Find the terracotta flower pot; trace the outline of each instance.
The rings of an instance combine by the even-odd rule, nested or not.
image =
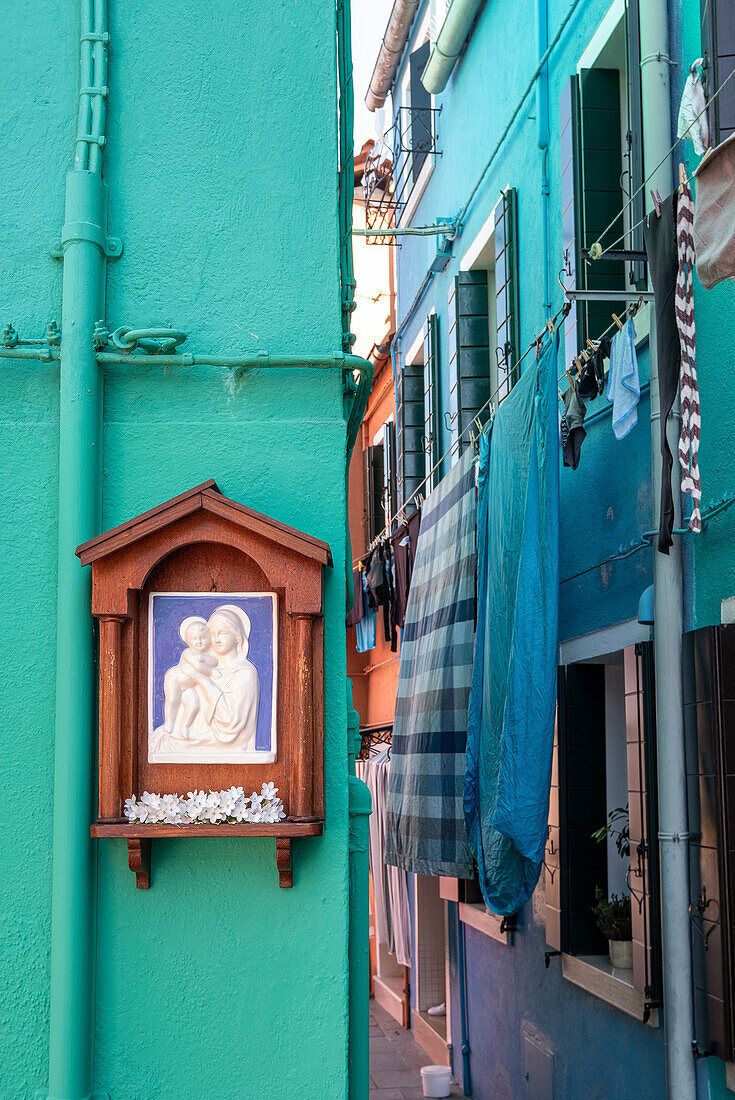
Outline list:
[[[633,968],[632,940],[608,940],[610,960],[614,969],[624,969],[629,970]]]

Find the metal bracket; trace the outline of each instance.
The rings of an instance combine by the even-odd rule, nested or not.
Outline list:
[[[648,1023],[650,1019],[653,1010],[658,1009],[663,1007],[663,1000],[650,1000],[644,1002],[644,1008],[642,1020],[644,1024]]]
[[[53,259],[63,259],[65,245],[73,241],[83,240],[95,244],[109,260],[119,259],[123,252],[123,244],[120,238],[107,236],[98,225],[88,222],[66,223],[62,229],[60,238],[53,239],[48,248]]]
[[[562,952],[559,950],[553,950],[544,952],[545,962],[545,968],[548,969],[550,965],[550,960],[554,957],[561,956]]]

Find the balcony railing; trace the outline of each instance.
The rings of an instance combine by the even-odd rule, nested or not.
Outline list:
[[[437,122],[441,108],[416,108],[400,107],[397,113],[395,123],[375,145],[366,161],[362,182],[365,204],[367,228],[372,230],[393,227],[399,224],[402,212],[410,200],[427,160],[442,155],[437,146]],[[368,237],[368,243],[396,243],[395,238]]]

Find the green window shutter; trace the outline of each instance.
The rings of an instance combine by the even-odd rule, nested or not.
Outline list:
[[[510,187],[502,195],[494,210],[494,240],[496,303],[498,385],[499,389],[498,399],[502,399],[517,381],[520,374],[520,367],[514,369],[520,356],[519,308],[518,295],[519,281],[517,227],[517,191]]]
[[[583,247],[589,247],[622,210],[623,200],[620,180],[622,172],[620,97],[620,72],[616,69],[588,69],[580,73],[581,127],[581,145],[582,151],[581,178],[583,198]],[[584,278],[584,288],[591,290],[624,290],[624,264],[603,259],[585,265],[580,273]],[[609,326],[611,312],[621,313],[626,303],[618,302],[585,302],[586,334],[595,338]],[[622,234],[622,218],[618,218],[604,242],[608,244]]]
[[[628,0],[626,12],[626,53],[628,112],[627,144],[628,148],[629,181],[628,192],[631,201],[630,214],[630,224],[635,227],[630,236],[630,247],[636,251],[644,251],[643,228],[642,222],[645,212],[645,190],[642,186],[644,179],[643,147],[642,142],[643,126],[640,64],[641,60],[640,39],[640,0]],[[647,286],[647,267],[643,260],[632,265],[632,280],[637,289],[644,290]],[[622,225],[619,231],[612,239],[622,234]]]
[[[383,507],[383,445],[369,446],[364,453],[365,457],[364,467],[365,479],[365,498],[366,502],[368,539],[371,541],[381,533],[385,525],[385,519]]]
[[[401,503],[408,502],[418,490],[425,476],[424,431],[424,393],[423,366],[419,364],[404,364],[401,369],[398,390],[397,431],[398,469]]]
[[[423,394],[424,400],[424,445],[425,463],[424,476],[427,480],[426,493],[435,486],[437,472],[434,468],[439,459],[438,390],[438,320],[436,314],[432,314],[427,318],[424,334]]]
[[[383,505],[388,521],[394,516],[397,510],[398,504],[396,496],[396,440],[395,425],[391,422],[384,424],[383,435]]]
[[[488,279],[486,271],[462,271],[455,277],[449,297],[448,310],[449,334],[449,418],[452,443],[460,440],[458,455],[470,444],[469,430],[480,409],[485,406],[490,396],[488,297]]]
[[[409,56],[410,73],[410,144],[412,152],[412,164],[411,168],[413,181],[417,179],[426,160],[427,152],[432,147],[431,126],[431,95],[424,87],[420,79],[430,55],[430,42],[427,41]]]
[[[581,226],[581,130],[579,120],[579,78],[575,76],[566,84],[560,99],[560,126],[563,282],[570,288],[578,286],[578,273],[583,270],[580,256]],[[564,323],[565,360],[571,362],[585,342],[584,324],[585,320],[583,308],[574,301]]]
[[[735,69],[735,8],[730,0],[701,0],[702,52],[705,59],[705,91],[708,100]],[[709,109],[709,119],[712,146],[718,144],[735,132],[735,78],[727,84]]]

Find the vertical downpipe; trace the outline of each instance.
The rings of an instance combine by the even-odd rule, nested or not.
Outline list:
[[[688,868],[688,823],[682,683],[683,588],[680,538],[676,537],[668,557],[654,550],[655,652],[659,802],[659,830],[664,988],[664,1019],[668,1100],[694,1100],[696,1093],[695,1066],[692,1051],[694,1033],[691,940],[688,910],[690,894]],[[643,124],[645,174],[661,163],[646,185],[668,195],[672,189],[671,140],[671,115],[667,0],[647,0],[640,4],[642,101],[645,109]],[[651,432],[651,462],[655,528],[659,522],[659,491],[662,473],[660,446],[660,401],[654,313],[651,309],[650,360]],[[667,428],[674,461],[673,473],[678,482],[677,439],[678,406],[676,402]],[[678,484],[674,485],[675,528],[681,525],[681,500]]]
[[[349,802],[349,914],[348,949],[349,971],[348,1006],[348,1100],[368,1100],[369,1080],[369,816],[371,812],[371,797],[367,786],[353,774],[348,774]],[[353,707],[351,682],[347,680],[348,743],[348,769],[353,772],[355,759],[360,747],[359,716]]]
[[[63,265],[62,337],[60,367],[58,587],[50,1007],[49,1100],[84,1100],[91,1096],[93,1073],[93,1007],[95,900],[95,869],[93,845],[89,834],[93,791],[95,670],[89,572],[79,567],[74,548],[99,532],[100,514],[101,381],[93,343],[94,321],[104,316],[106,217],[106,189],[99,175],[104,107],[99,96],[80,94],[79,136],[100,136],[99,146],[78,140],[75,166],[66,179],[65,224],[62,231]],[[106,39],[91,41],[86,35],[104,35],[104,0],[81,0],[81,88],[103,85],[106,72]]]
[[[537,81],[537,144],[541,154],[541,195],[542,229],[543,283],[543,302],[544,314],[547,319],[552,315],[551,293],[549,212],[550,188],[548,171],[549,153],[549,80],[547,63],[540,71]],[[543,58],[549,45],[548,28],[548,0],[537,0],[537,17],[538,53],[539,59]]]

